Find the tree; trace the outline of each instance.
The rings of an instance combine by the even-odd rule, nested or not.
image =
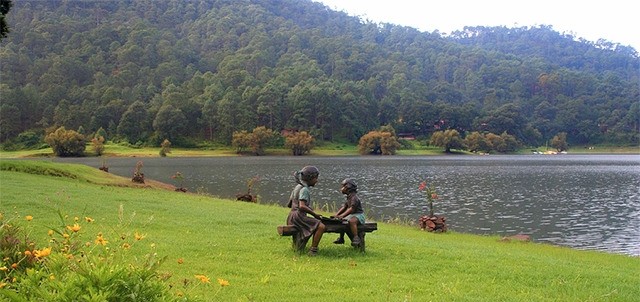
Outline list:
[[[269,146],[276,134],[273,130],[269,129],[264,126],[261,126],[254,129],[250,138],[250,145],[252,152],[256,155],[265,155],[265,147]]]
[[[103,136],[96,135],[91,141],[93,150],[96,155],[99,156],[103,155],[104,151],[105,148],[104,143],[105,140]]]
[[[136,101],[128,107],[128,108],[124,113],[117,127],[117,131],[118,135],[125,137],[130,143],[135,143],[139,141],[144,139],[144,134],[146,130],[147,120],[147,111],[144,105],[141,101]]]
[[[292,150],[292,154],[295,156],[303,155],[310,152],[313,147],[314,139],[312,136],[305,131],[300,131],[287,135],[285,139],[285,148]]]
[[[153,122],[153,127],[159,137],[164,137],[169,140],[175,141],[179,141],[180,137],[183,133],[186,126],[186,119],[182,111],[178,109],[171,105],[166,105],[161,107],[156,116]]]
[[[553,137],[550,143],[551,147],[555,148],[558,152],[560,152],[568,150],[567,138],[567,134],[568,133],[563,132],[559,133]]]
[[[430,144],[436,146],[440,147],[444,147],[446,153],[451,153],[451,149],[463,149],[464,145],[463,141],[458,131],[454,129],[448,129],[450,130],[440,131],[433,133],[430,139]]]
[[[395,151],[401,146],[396,137],[395,137],[392,132],[384,131],[370,131],[370,132],[362,136],[359,141],[358,148],[360,154],[372,154],[393,155],[397,152]]]
[[[476,131],[471,133],[466,136],[463,142],[467,150],[474,152],[478,152],[480,151],[485,152],[489,152],[491,149],[489,145],[486,140],[484,135]]]
[[[243,152],[249,147],[251,139],[251,133],[249,133],[245,130],[241,130],[243,131],[235,131],[232,135],[232,147],[236,148],[236,153],[239,153],[238,154]]]
[[[84,135],[80,134],[75,131],[71,130],[66,130],[63,125],[53,132],[49,134],[45,137],[45,142],[51,146],[55,155],[60,157],[83,156],[86,147],[86,143]]]

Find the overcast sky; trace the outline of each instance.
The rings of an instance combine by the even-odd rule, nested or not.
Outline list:
[[[436,30],[446,34],[456,30],[462,30],[464,26],[498,26],[515,27],[545,25],[551,25],[555,31],[570,33],[574,36],[595,42],[599,39],[630,46],[640,51],[640,11],[630,6],[632,1],[613,0],[601,1],[585,0],[581,1],[571,0],[543,0],[529,1],[507,0],[440,0],[436,1],[408,0],[313,0],[323,3],[332,9],[345,12],[378,23],[382,22],[414,27],[420,30],[431,32]]]

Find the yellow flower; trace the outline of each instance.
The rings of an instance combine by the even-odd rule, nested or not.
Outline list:
[[[134,235],[135,240],[139,241],[145,238],[145,236],[140,234],[137,231]]]
[[[69,239],[70,235],[66,233],[64,233],[63,236],[65,239]]]
[[[107,244],[109,242],[103,237],[102,233],[99,233],[95,240],[95,243],[103,246]]]
[[[50,280],[55,280],[55,275],[51,274],[49,277]]]
[[[202,283],[210,283],[210,279],[204,275],[195,275],[195,278],[199,279]]]
[[[0,289],[4,288],[7,284],[8,283],[0,282]]]
[[[218,278],[217,280],[219,284],[223,287],[225,286],[229,286],[230,285],[229,281],[225,280],[221,278]]]
[[[35,250],[34,253],[37,258],[42,258],[50,255],[51,253],[51,249],[50,247],[39,250]]]
[[[129,249],[131,247],[130,244],[126,243],[125,242],[122,246],[123,249]]]
[[[23,253],[27,256],[31,256],[32,254],[33,253],[29,250],[27,250]]]
[[[9,269],[5,266],[1,266],[3,267],[0,267],[0,271],[6,271]]]
[[[77,217],[74,217],[74,222],[78,222],[79,221],[79,217],[75,216]]]
[[[89,223],[94,222],[94,219],[90,217],[85,217],[86,222],[91,222]]]
[[[53,230],[49,230],[48,232],[48,236],[53,236],[54,232]]]
[[[76,223],[72,226],[67,226],[67,230],[68,229],[74,232],[78,232],[81,228],[79,224],[77,223]]]
[[[33,218],[34,217],[30,215],[26,215],[28,216],[25,216],[25,218],[27,221],[31,221]]]
[[[177,261],[178,264],[183,264],[184,262],[183,258],[179,258]]]

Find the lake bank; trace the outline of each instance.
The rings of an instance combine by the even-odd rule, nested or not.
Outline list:
[[[193,285],[195,275],[207,275],[213,282],[190,287],[191,295],[205,299],[214,295],[223,301],[303,300],[311,296],[324,300],[373,301],[414,301],[437,300],[464,301],[633,301],[640,293],[636,285],[637,273],[640,269],[640,258],[592,251],[582,251],[543,244],[512,242],[501,242],[499,236],[483,236],[455,233],[431,234],[412,227],[379,222],[379,230],[367,236],[367,254],[360,254],[350,247],[330,244],[334,237],[328,236],[321,241],[319,257],[313,258],[292,252],[290,238],[277,237],[276,226],[282,224],[288,212],[288,208],[226,200],[204,196],[171,192],[149,188],[127,188],[98,182],[107,174],[87,166],[51,163],[58,169],[76,178],[55,177],[0,170],[3,191],[0,200],[5,217],[27,224],[22,217],[32,215],[34,220],[29,222],[40,248],[49,241],[48,226],[60,224],[56,210],[58,205],[71,217],[91,217],[95,223],[81,223],[81,233],[91,241],[99,231],[112,241],[109,246],[118,247],[118,234],[138,232],[146,237],[136,245],[136,252],[127,254],[132,260],[148,253],[156,253],[161,257],[167,257],[160,269],[174,291],[183,290],[185,282]],[[301,287],[301,281],[310,276],[322,282],[322,291],[312,287]],[[226,280],[231,284],[222,288],[215,282],[217,277]],[[345,284],[349,284],[361,290],[345,290]],[[131,180],[122,178],[123,183]]]

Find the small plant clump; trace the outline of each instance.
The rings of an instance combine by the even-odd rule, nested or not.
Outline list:
[[[184,177],[181,172],[176,172],[175,174],[171,176],[171,180],[172,179],[177,182],[175,183],[177,184],[175,190],[176,191],[183,192],[187,192],[187,190],[184,186]]]
[[[241,201],[252,202],[257,202],[257,195],[252,194],[251,190],[256,184],[260,179],[260,177],[258,176],[254,176],[247,181],[247,191],[246,193],[242,193],[236,194],[236,196],[237,200]]]
[[[144,178],[144,173],[141,172],[142,166],[143,168],[143,163],[142,161],[138,161],[136,164],[133,175],[132,180],[133,181],[131,182],[144,184],[145,183]]]

